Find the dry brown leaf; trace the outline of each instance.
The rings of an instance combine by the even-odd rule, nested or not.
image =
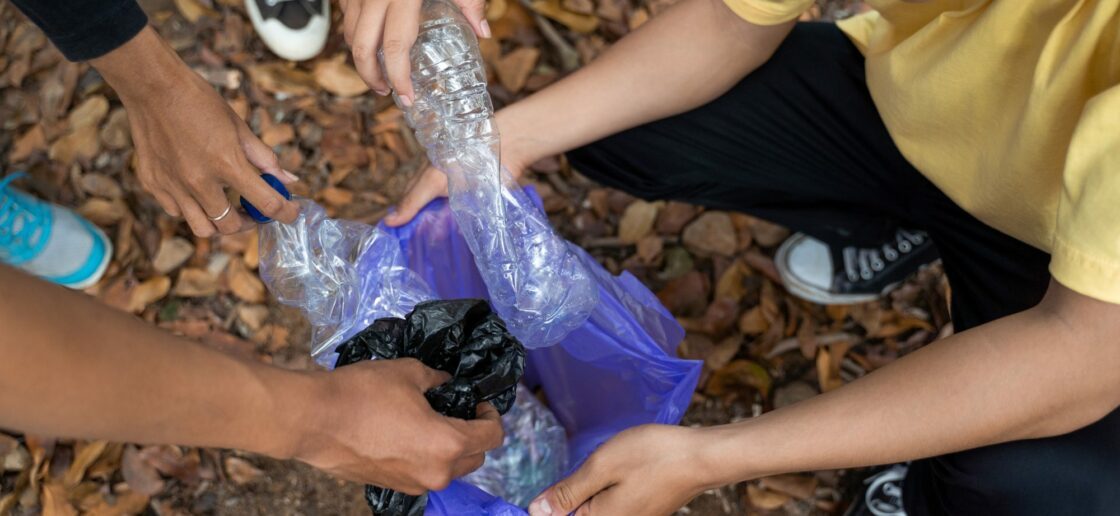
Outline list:
[[[498,59],[494,64],[495,71],[501,84],[513,93],[520,92],[534,68],[540,55],[540,50],[535,47],[521,47]]]
[[[242,261],[238,260],[232,260],[226,270],[226,277],[229,286],[234,295],[243,300],[250,303],[263,303],[266,299],[266,292],[265,287],[257,275],[248,269]]]
[[[814,475],[784,474],[760,479],[760,486],[770,490],[788,494],[793,497],[805,500],[812,499],[820,480]]]
[[[118,182],[107,175],[95,173],[88,173],[82,175],[80,182],[82,190],[91,195],[108,199],[120,199],[123,193],[122,189]]]
[[[735,324],[739,306],[737,301],[727,298],[718,298],[707,307],[702,317],[696,318],[679,318],[680,325],[689,331],[701,332],[716,337],[724,336]]]
[[[166,274],[171,272],[183,265],[195,254],[195,248],[191,242],[181,237],[177,237],[164,238],[160,243],[159,247],[152,262],[152,266],[155,271],[161,274]]]
[[[184,18],[191,23],[197,23],[203,17],[217,18],[219,15],[216,11],[196,0],[174,0],[175,5]]]
[[[761,366],[753,361],[740,359],[732,361],[724,367],[715,371],[705,388],[705,393],[710,396],[718,397],[743,395],[751,389],[757,390],[764,399],[768,396],[772,382],[769,373]]]
[[[100,152],[100,141],[97,126],[84,126],[73,131],[56,140],[49,148],[48,157],[54,161],[65,164],[69,164],[80,159],[90,160]]]
[[[676,315],[687,315],[701,312],[706,309],[709,287],[706,277],[698,271],[692,270],[670,281],[657,294],[658,298],[669,311]]]
[[[593,13],[595,9],[595,3],[591,0],[563,0],[562,3],[563,8],[574,13],[581,14],[587,14],[589,15]]]
[[[769,327],[769,322],[764,315],[761,307],[757,306],[743,312],[738,321],[738,327],[739,331],[747,335],[758,335],[764,333]]]
[[[629,244],[634,244],[651,233],[659,211],[664,204],[663,202],[651,202],[636,200],[627,207],[620,218],[618,232],[621,242]]]
[[[224,459],[225,470],[230,479],[237,485],[245,485],[250,483],[261,477],[264,472],[247,461],[238,457],[233,456],[229,456]]]
[[[772,258],[760,252],[756,249],[752,249],[744,254],[744,259],[751,268],[760,273],[775,284],[780,285],[784,284]]]
[[[131,144],[130,127],[127,112],[122,108],[117,108],[110,113],[106,122],[103,126],[100,132],[100,138],[104,146],[109,149],[118,150],[128,148]]]
[[[164,489],[165,483],[156,468],[142,457],[136,446],[128,445],[124,450],[121,461],[121,473],[132,491],[151,496],[158,494]]]
[[[599,25],[599,20],[595,15],[580,14],[569,11],[565,9],[561,6],[561,0],[535,0],[530,5],[531,9],[562,24],[575,32],[586,34],[595,31]]]
[[[786,494],[768,490],[751,483],[747,485],[747,498],[753,507],[764,510],[775,510],[780,508],[792,499]]]
[[[737,239],[735,230],[728,215],[724,212],[710,211],[702,214],[694,221],[686,226],[682,235],[683,242],[689,250],[700,256],[710,256],[714,255],[733,256],[737,249]]]
[[[256,270],[259,265],[259,232],[255,229],[248,232],[249,237],[242,260],[247,267],[252,270]]]
[[[354,97],[365,93],[370,90],[368,86],[352,66],[346,62],[346,54],[341,53],[332,58],[318,61],[315,65],[313,72],[316,83],[324,89],[337,96],[344,97]]]
[[[98,504],[94,506],[82,516],[128,516],[137,515],[143,513],[148,506],[150,497],[142,493],[130,489],[122,492],[116,492],[111,503],[109,500],[102,499]]]
[[[657,232],[663,235],[679,235],[685,226],[695,218],[698,212],[698,208],[689,204],[676,201],[669,201],[659,213],[656,223],[656,228]]]
[[[652,264],[662,253],[664,245],[664,241],[660,236],[654,235],[647,235],[637,242],[636,250],[636,254],[643,263]]]
[[[171,281],[169,277],[161,275],[149,279],[137,285],[132,289],[129,307],[129,311],[136,313],[141,313],[151,304],[165,297],[169,291],[171,286]]]
[[[723,340],[712,348],[704,358],[705,366],[714,371],[719,370],[728,365],[741,348],[743,339],[741,335],[733,335]]]
[[[285,144],[292,141],[295,137],[295,132],[293,127],[287,123],[281,123],[277,124],[270,124],[267,128],[262,130],[261,137],[261,141],[268,146],[272,147]]]
[[[773,402],[775,410],[813,397],[818,394],[817,390],[807,383],[798,381],[775,389]]]
[[[253,83],[263,90],[270,93],[297,96],[313,94],[317,90],[317,85],[311,75],[303,71],[278,62],[255,64],[248,68],[248,72]]]
[[[217,293],[219,284],[218,278],[204,269],[194,268],[185,268],[180,271],[173,293],[178,296],[185,297],[206,297],[211,296]]]
[[[728,298],[733,299],[737,302],[742,300],[745,296],[747,292],[746,278],[751,275],[750,269],[742,260],[736,260],[720,277],[717,282],[714,295],[718,298]]]
[[[649,12],[644,7],[640,7],[633,12],[629,18],[628,23],[628,28],[632,31],[638,28],[650,19]]]
[[[43,486],[41,498],[43,516],[78,516],[78,511],[70,503],[67,498],[66,491],[66,487],[61,484],[55,483],[49,483]]]
[[[25,448],[21,446],[17,440],[0,432],[0,472],[5,471],[21,471],[27,468],[31,463],[31,458],[30,454]]]
[[[243,305],[237,308],[238,320],[242,322],[247,327],[252,331],[257,331],[261,329],[264,322],[269,316],[269,310],[267,306],[261,305]]]
[[[27,160],[33,154],[47,149],[45,136],[41,125],[37,124],[16,139],[8,156],[8,162],[13,164]]]
[[[828,346],[823,346],[819,349],[816,362],[818,377],[818,382],[823,393],[843,386],[843,380],[840,376],[840,367],[844,356],[854,343],[848,340],[843,340]]]
[[[751,226],[751,233],[754,241],[763,247],[772,247],[777,245],[784,241],[790,234],[789,230],[779,225],[754,217]]]
[[[109,200],[97,198],[90,198],[77,210],[79,214],[94,223],[100,226],[110,226],[118,222],[128,214],[128,208],[121,199]]]
[[[84,127],[93,126],[98,126],[108,113],[109,109],[109,102],[104,96],[96,95],[87,99],[73,109],[67,117],[71,131],[75,131]]]
[[[354,199],[354,192],[346,189],[332,186],[324,189],[319,192],[322,199],[329,205],[339,207],[350,204]]]
[[[81,447],[76,453],[72,462],[63,477],[63,485],[68,489],[77,486],[83,479],[87,470],[101,455],[106,449],[108,442],[103,440],[89,442]]]

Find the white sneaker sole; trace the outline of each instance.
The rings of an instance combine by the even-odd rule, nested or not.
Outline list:
[[[786,240],[779,248],[775,256],[775,265],[787,291],[797,297],[815,303],[825,305],[847,305],[864,303],[877,300],[881,298],[898,285],[898,283],[891,284],[878,294],[841,294],[828,291],[803,281],[788,268],[789,254],[795,246],[809,236],[798,233]]]
[[[78,283],[66,286],[69,288],[77,290],[84,290],[97,284],[101,279],[111,262],[114,252],[112,244],[102,230],[98,229],[94,235],[101,240],[105,250],[101,261],[94,273],[84,280]]]

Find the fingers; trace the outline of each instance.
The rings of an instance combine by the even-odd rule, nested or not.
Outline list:
[[[460,9],[471,26],[477,36],[483,38],[491,38],[490,26],[485,18],[485,12],[486,4],[485,0],[454,0],[454,2]]]
[[[299,207],[297,203],[286,199],[261,178],[257,170],[246,161],[243,165],[233,172],[232,176],[227,178],[228,183],[263,214],[267,217],[287,223],[293,222],[299,215]]]
[[[466,454],[471,455],[488,451],[498,447],[503,443],[504,434],[499,413],[490,403],[480,403],[477,408],[476,419],[467,421],[463,420],[451,419],[452,424],[466,437]]]
[[[569,477],[558,482],[535,499],[530,505],[530,516],[564,515],[570,514],[598,493],[611,486],[598,473],[598,468],[594,467],[596,456],[592,455],[582,467]]]
[[[211,183],[202,191],[195,192],[195,197],[211,225],[215,226],[221,234],[232,234],[242,231],[245,226],[242,214],[232,206],[221,186],[215,183]]]
[[[421,176],[417,183],[410,188],[396,210],[384,218],[387,225],[394,227],[405,224],[414,218],[420,210],[435,198],[447,196],[447,179],[445,174],[430,166]]]
[[[352,44],[353,38],[362,9],[363,2],[360,0],[350,0],[342,4],[342,8],[344,13],[343,28],[344,39],[348,45]]]
[[[452,478],[459,478],[468,474],[478,469],[484,464],[486,456],[485,453],[478,453],[476,454],[460,458],[452,465]]]
[[[239,137],[246,160],[252,165],[261,171],[274,175],[284,184],[289,184],[297,181],[300,179],[290,172],[281,168],[275,152],[260,140],[243,122],[237,121]]]
[[[350,45],[352,50],[356,69],[364,81],[379,95],[388,95],[390,86],[383,76],[376,54],[381,41],[387,13],[380,5],[376,6],[371,5],[362,10],[356,24]]]
[[[185,191],[179,190],[172,190],[172,194],[178,206],[183,217],[194,234],[200,237],[206,238],[215,235],[216,229],[196,200],[190,194]]]
[[[422,393],[445,383],[452,378],[448,373],[428,367],[418,360],[411,358],[393,359],[394,363],[400,364],[406,376]]]
[[[415,98],[410,76],[410,50],[417,36],[420,16],[419,0],[396,0],[390,4],[387,12],[382,47],[386,72],[389,82],[403,105],[411,106]]]

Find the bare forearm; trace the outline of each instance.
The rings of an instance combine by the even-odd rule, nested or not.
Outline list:
[[[115,311],[81,295],[36,280],[5,267],[0,267],[4,296],[0,296],[0,326],[5,329],[0,348],[0,426],[46,435],[92,437],[135,442],[168,443],[238,448],[283,456],[292,425],[288,424],[301,415],[290,413],[304,405],[295,402],[311,390],[307,375],[243,361],[163,332],[127,315]]]
[[[1120,346],[1102,332],[1089,328],[1072,328],[1044,309],[1036,308],[939,341],[843,388],[743,423],[714,429],[710,462],[720,469],[716,481],[720,483],[783,472],[838,468],[897,462],[1008,441],[1056,435],[1076,430],[1102,417],[1120,405]]]
[[[497,113],[499,126],[507,143],[517,148],[526,162],[568,150],[620,131],[697,107],[714,99],[768,59],[792,27],[792,23],[769,27],[753,25],[741,20],[719,0],[686,0],[623,39],[589,65],[554,85]]]

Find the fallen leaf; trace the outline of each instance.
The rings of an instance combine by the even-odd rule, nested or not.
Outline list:
[[[671,313],[681,315],[687,315],[701,312],[706,309],[709,290],[708,282],[704,275],[697,271],[692,270],[668,282],[665,287],[657,293],[658,298]]]
[[[561,0],[535,0],[530,4],[530,8],[540,14],[559,22],[573,31],[586,34],[595,31],[599,25],[599,19],[593,15],[575,13],[564,9],[561,5]]]
[[[344,97],[354,97],[365,93],[370,90],[368,86],[352,66],[346,62],[346,54],[341,53],[332,58],[318,61],[314,66],[313,73],[316,83],[324,89],[337,96]]]
[[[758,335],[764,333],[769,327],[769,322],[764,315],[761,308],[758,305],[740,314],[738,322],[738,328],[741,333],[748,335]]]
[[[36,124],[16,139],[8,156],[8,162],[13,164],[27,160],[33,154],[47,149],[45,136],[41,125]]]
[[[649,12],[644,8],[638,8],[630,15],[628,22],[628,28],[632,31],[638,28],[649,20],[650,18]]]
[[[784,227],[758,218],[753,218],[751,226],[751,233],[754,241],[763,247],[773,247],[781,243],[790,235],[790,231]]]
[[[775,510],[780,508],[792,499],[788,494],[767,490],[752,483],[747,485],[747,497],[751,505],[756,508],[764,510]]]
[[[90,198],[77,210],[79,214],[95,224],[102,226],[110,226],[116,224],[127,214],[128,208],[121,199],[108,200],[97,198]]]
[[[311,75],[305,72],[278,62],[255,64],[248,68],[248,72],[253,83],[266,92],[294,96],[311,95],[317,90],[317,85]]]
[[[271,124],[267,129],[262,130],[261,141],[267,146],[272,147],[285,144],[292,141],[295,136],[295,132],[292,126],[286,123]]]
[[[123,194],[121,187],[117,181],[106,175],[97,173],[88,173],[81,176],[80,184],[83,191],[91,195],[107,199],[120,199]]]
[[[682,240],[688,249],[701,256],[710,256],[714,255],[733,256],[737,249],[737,237],[729,216],[722,212],[710,211],[702,214],[694,221],[686,226],[682,235]]]
[[[700,332],[716,337],[724,336],[735,324],[738,313],[738,302],[728,298],[719,298],[708,305],[702,317],[696,318],[687,318],[679,319],[680,323],[686,330]]]
[[[747,388],[757,390],[764,399],[769,395],[771,380],[769,373],[761,366],[753,361],[740,359],[732,361],[724,367],[715,371],[705,388],[705,393],[711,396],[719,397],[731,395],[740,395],[747,392]]]
[[[636,243],[651,232],[659,211],[664,203],[660,202],[648,202],[640,200],[636,200],[625,209],[619,221],[619,238],[623,243],[632,244]]]
[[[49,483],[43,486],[42,493],[42,512],[43,516],[78,516],[77,510],[71,505],[67,499],[65,486],[55,483]]]
[[[218,279],[215,275],[210,274],[207,270],[195,268],[185,268],[179,271],[178,279],[174,288],[173,293],[178,296],[183,297],[206,297],[211,296],[217,293],[219,284]]]
[[[197,23],[203,17],[217,18],[219,15],[216,11],[196,0],[174,0],[174,4],[185,19],[192,23]]]
[[[155,271],[161,274],[166,274],[171,272],[178,268],[193,256],[195,252],[195,247],[187,240],[181,237],[176,237],[165,238],[161,241],[158,249],[152,262],[152,266]]]
[[[84,126],[73,131],[56,140],[49,148],[48,157],[54,161],[65,164],[69,164],[79,159],[90,160],[100,152],[100,141],[97,126]]]
[[[521,91],[535,66],[540,55],[540,49],[533,47],[521,47],[498,59],[494,66],[500,83],[510,91],[516,93]]]
[[[232,260],[226,270],[226,276],[230,289],[234,295],[241,299],[250,303],[263,303],[266,299],[266,292],[265,287],[257,275],[248,269],[242,261],[236,260]]]
[[[773,403],[775,409],[781,408],[813,397],[817,395],[818,391],[806,382],[798,381],[779,387],[775,390]]]
[[[128,148],[131,144],[130,127],[127,112],[122,108],[117,108],[110,113],[106,122],[103,126],[100,132],[100,138],[104,146],[109,149],[118,150]]]
[[[132,289],[129,307],[129,311],[136,313],[141,313],[151,304],[165,297],[169,291],[171,286],[171,281],[169,277],[161,275],[149,279],[137,285]]]
[[[636,255],[643,263],[652,264],[662,253],[664,244],[663,240],[660,236],[654,235],[647,235],[637,242],[636,251]]]
[[[325,188],[318,193],[327,204],[336,207],[348,205],[354,200],[354,192],[346,189],[332,186]]]
[[[85,512],[83,516],[130,516],[144,513],[149,503],[150,497],[135,490],[130,489],[122,492],[114,493],[113,501],[102,499],[100,503],[91,508],[88,512]]]
[[[264,472],[245,460],[234,456],[229,456],[224,459],[225,470],[230,479],[237,485],[246,485],[258,479]]]
[[[123,453],[121,463],[121,471],[125,481],[133,491],[149,496],[153,496],[163,491],[165,484],[156,468],[142,457],[136,446],[127,445]]]
[[[717,281],[715,292],[716,298],[728,298],[739,302],[746,296],[747,290],[746,279],[751,273],[749,267],[742,261],[736,260],[720,277]]]
[[[686,225],[696,217],[698,210],[695,206],[677,201],[669,201],[660,211],[656,223],[656,231],[663,235],[676,235],[680,234]]]
[[[823,393],[843,386],[843,380],[840,376],[840,367],[844,356],[854,343],[849,340],[842,340],[828,346],[823,346],[818,350],[816,363],[818,376],[818,382]]]
[[[704,358],[705,366],[714,371],[719,370],[728,365],[738,352],[742,345],[742,336],[738,335],[734,335],[723,340],[712,348]]]
[[[261,329],[264,322],[269,316],[269,310],[267,306],[261,305],[243,305],[238,307],[237,312],[238,320],[252,331],[256,331]]]
[[[819,484],[819,479],[812,475],[787,474],[761,478],[759,482],[761,487],[774,491],[784,493],[796,498],[804,500],[812,499]]]
[[[98,126],[108,113],[109,109],[109,102],[104,96],[96,95],[87,99],[73,109],[67,117],[71,131],[75,131],[82,128],[90,126]]]
[[[76,451],[75,457],[66,472],[63,478],[63,486],[69,489],[78,485],[84,477],[87,470],[101,455],[106,449],[108,442],[103,440],[89,442]]]

